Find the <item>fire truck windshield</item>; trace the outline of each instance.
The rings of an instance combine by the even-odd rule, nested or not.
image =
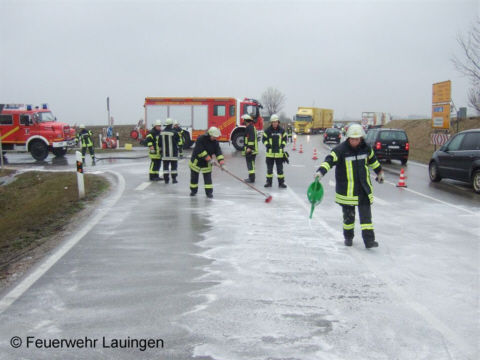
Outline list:
[[[53,116],[52,112],[38,112],[34,114],[34,118],[37,123],[46,122],[56,121],[55,117]]]

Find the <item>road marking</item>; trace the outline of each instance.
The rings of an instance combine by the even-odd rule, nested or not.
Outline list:
[[[42,276],[75,245],[95,226],[116,203],[120,198],[125,188],[125,180],[121,174],[111,171],[105,171],[116,176],[118,180],[118,186],[115,187],[115,192],[111,198],[106,200],[96,215],[92,217],[91,221],[85,222],[82,226],[83,228],[68,240],[33,272],[25,279],[21,282],[4,297],[0,301],[0,315]]]
[[[480,214],[479,212],[474,212],[460,207],[441,200],[435,198],[418,192],[405,187],[402,187],[403,190],[411,192],[418,195],[429,199],[443,204],[449,206],[467,213],[479,216]],[[396,184],[388,181],[384,182],[387,183],[391,185],[396,186]]]
[[[140,191],[145,189],[152,184],[150,183],[152,182],[145,182],[143,183],[133,190],[137,191]]]

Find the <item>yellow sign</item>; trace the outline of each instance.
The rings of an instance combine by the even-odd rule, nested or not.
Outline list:
[[[443,82],[434,84],[433,85],[433,89],[432,102],[433,104],[440,103],[450,103],[451,99],[451,80]]]
[[[450,104],[438,104],[432,106],[432,128],[439,129],[449,129],[450,125]]]

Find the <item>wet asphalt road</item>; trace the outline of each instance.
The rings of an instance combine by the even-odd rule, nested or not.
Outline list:
[[[147,182],[149,161],[144,148],[139,151],[103,154],[97,157],[139,157],[135,159],[108,159],[84,170],[105,173],[115,184],[109,197],[97,207],[91,217],[42,262],[0,295],[0,350],[2,358],[63,359],[126,359],[132,358],[179,359],[477,359],[479,354],[479,270],[480,198],[466,185],[452,181],[430,184],[426,166],[410,162],[404,167],[398,162],[382,163],[387,173],[385,185],[374,184],[373,222],[380,248],[366,251],[360,238],[356,237],[352,248],[344,248],[342,241],[341,208],[334,203],[334,175],[332,171],[322,180],[326,195],[309,221],[310,206],[306,198],[306,189],[313,179],[313,174],[331,147],[322,144],[319,136],[298,137],[295,152],[289,144],[290,162],[285,169],[287,189],[279,189],[276,185],[267,192],[263,187],[266,172],[263,150],[257,158],[257,188],[274,198],[268,205],[264,201],[265,197],[227,174],[214,170],[214,199],[207,199],[202,191],[202,180],[197,197],[189,197],[189,172],[186,159],[180,161],[178,185]],[[8,154],[9,162],[39,170],[75,170],[73,155],[40,163],[32,161],[28,154]],[[226,143],[222,147],[230,171],[242,179],[247,175],[244,159]],[[407,188],[396,188],[401,168],[405,168]],[[312,160],[315,149],[319,160]]]

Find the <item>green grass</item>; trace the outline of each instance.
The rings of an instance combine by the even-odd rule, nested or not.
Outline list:
[[[67,228],[69,222],[90,202],[109,189],[110,184],[106,178],[97,175],[87,174],[84,179],[86,197],[80,201],[78,194],[77,179],[76,172],[39,172],[33,171],[17,175],[16,180],[4,186],[0,186],[0,279],[2,278],[1,271],[5,269],[11,262],[40,245],[50,237]]]

